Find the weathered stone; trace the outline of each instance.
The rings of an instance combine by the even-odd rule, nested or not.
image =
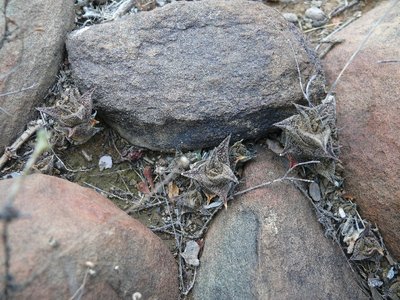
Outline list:
[[[346,190],[355,197],[363,217],[377,224],[380,229],[386,244],[396,257],[400,259],[400,163],[399,157],[400,149],[400,141],[399,137],[400,127],[400,75],[399,66],[400,50],[398,46],[400,42],[399,28],[400,18],[400,5],[395,5],[379,26],[375,30],[369,40],[344,73],[337,87],[338,128],[340,127],[341,155],[346,171]],[[337,34],[335,38],[346,40],[335,48],[326,56],[325,63],[327,74],[331,83],[335,80],[344,65],[366,36],[371,28],[390,6],[392,2],[384,2],[379,6],[375,8]]]
[[[328,20],[328,19],[324,12],[319,8],[315,7],[310,7],[312,8],[307,9],[305,13],[305,17],[311,20],[312,26],[315,27],[319,27],[325,24]]]
[[[3,34],[0,38],[0,106],[6,113],[0,109],[0,153],[2,153],[5,147],[22,132],[27,123],[32,117],[35,111],[35,107],[42,101],[49,88],[54,81],[62,58],[65,37],[67,32],[74,26],[74,1],[54,0],[56,1],[33,0],[28,3],[24,0],[16,0],[14,1],[0,1],[7,3],[5,10],[1,11],[2,17],[7,20],[8,31],[2,27]],[[28,86],[33,88],[24,91]]]
[[[298,19],[298,18],[296,14],[294,13],[284,13],[282,14],[287,21],[292,23],[296,23],[297,25]]]
[[[322,92],[322,77],[319,63],[295,26],[290,24],[276,11],[261,3],[247,1],[207,0],[191,2],[183,1],[170,4],[150,12],[127,16],[114,22],[97,25],[70,33],[67,43],[67,48],[75,80],[84,89],[95,87],[94,100],[100,114],[107,123],[134,144],[152,149],[164,151],[199,148],[216,145],[231,132],[233,140],[260,137],[276,122],[294,113],[293,103],[304,102],[293,52],[299,61],[304,83],[315,71],[319,74],[313,89]]]
[[[25,179],[14,204],[24,216],[12,222],[9,228],[9,235],[11,250],[11,274],[15,277],[15,284],[22,284],[32,278],[30,283],[20,291],[12,292],[10,299],[70,299],[83,283],[86,272],[90,269],[95,271],[94,275],[89,274],[83,289],[83,299],[132,299],[132,294],[139,292],[143,299],[177,299],[179,294],[177,268],[174,258],[162,241],[143,225],[120,210],[111,202],[93,191],[61,179],[43,175],[31,175]],[[2,208],[5,203],[5,197],[10,191],[15,179],[0,181],[0,203]],[[1,252],[1,265],[4,265],[4,253]],[[4,268],[1,268],[1,278],[4,278]],[[73,299],[81,298],[78,292]]]
[[[193,294],[193,299],[367,299],[357,285],[353,274],[337,245],[325,238],[309,201],[290,183],[280,183],[242,195],[230,202],[227,210],[221,212],[216,218],[206,236],[204,250],[200,260],[200,270]],[[257,158],[247,166],[244,175],[246,188],[281,177],[285,172],[281,159],[270,151],[259,148]]]

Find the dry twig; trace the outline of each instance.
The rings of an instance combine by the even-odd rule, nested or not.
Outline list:
[[[293,170],[300,166],[302,166],[312,164],[317,164],[321,162],[319,161],[309,161],[305,162],[299,163],[292,167],[287,170],[285,174],[281,177],[271,181],[265,182],[260,184],[240,191],[235,193],[233,196],[238,196],[247,193],[256,189],[262,188],[270,185],[276,183],[281,182],[286,180],[289,181],[296,181],[309,182],[309,183],[313,182],[312,180],[304,179],[296,177],[292,177],[288,176]]]
[[[33,134],[39,129],[43,127],[44,123],[42,120],[36,120],[30,125],[28,125],[28,127],[22,134],[11,146],[6,148],[4,154],[1,156],[0,161],[0,171],[6,163],[7,161],[16,156],[16,152]]]

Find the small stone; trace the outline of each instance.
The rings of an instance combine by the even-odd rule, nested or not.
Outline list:
[[[294,13],[283,13],[283,17],[289,22],[293,23],[297,23],[298,22],[298,18],[296,14]]]
[[[321,25],[325,24],[328,19],[327,18],[324,12],[319,8],[315,7],[310,7],[312,8],[307,9],[304,16],[312,20],[312,25],[315,27],[321,26]]]
[[[338,212],[339,215],[343,220],[346,216],[346,214],[343,208],[341,207],[339,207]]]
[[[189,169],[190,163],[189,159],[184,155],[182,155],[182,156],[178,158],[177,163],[177,165],[180,169],[181,168],[185,170]]]
[[[98,164],[99,166],[100,171],[103,171],[104,169],[108,169],[112,168],[113,163],[112,162],[112,157],[109,155],[105,155],[101,157]]]
[[[200,262],[198,258],[198,254],[200,250],[200,247],[197,242],[191,240],[187,242],[184,252],[181,255],[185,260],[186,263],[190,265],[197,266],[199,266]]]
[[[312,199],[317,202],[321,200],[321,194],[319,185],[315,182],[312,182],[309,186],[309,194]]]

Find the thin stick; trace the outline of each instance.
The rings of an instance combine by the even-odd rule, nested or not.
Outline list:
[[[313,28],[303,31],[303,33],[307,33],[312,32],[317,30],[331,27],[336,26],[336,24],[329,24],[325,25],[318,27]]]
[[[313,182],[312,180],[298,178],[296,177],[290,177],[288,176],[293,170],[299,166],[301,166],[311,164],[316,164],[321,162],[319,161],[309,161],[305,162],[299,163],[288,169],[284,175],[282,177],[266,182],[260,184],[246,189],[235,193],[233,196],[235,197],[254,190],[268,186],[275,183],[285,181],[283,180],[294,181]]]
[[[0,111],[9,116],[11,116],[11,114],[6,110],[1,107],[0,106]]]
[[[126,210],[124,211],[127,213],[132,213],[139,212],[143,210],[158,206],[164,203],[164,202],[159,201],[159,202],[154,203],[145,205],[146,206],[139,207],[141,206],[134,208],[136,209],[132,209],[132,207],[130,207]]]
[[[21,135],[11,146],[6,148],[4,154],[1,156],[0,161],[0,170],[1,170],[8,160],[12,158],[16,153],[16,152],[33,134],[44,125],[43,121],[41,120],[36,120],[34,124],[29,126],[28,127]]]
[[[180,240],[178,237],[176,228],[175,227],[173,216],[171,210],[169,203],[169,201],[166,196],[165,199],[165,201],[167,208],[168,213],[171,221],[172,229],[174,234],[177,250],[178,248],[178,257],[179,271],[180,285],[183,290],[184,287],[183,275],[182,270],[182,260],[181,253]],[[165,185],[161,186],[164,187],[164,186]]]
[[[399,0],[395,0],[392,4],[385,12],[375,23],[370,29],[368,33],[361,43],[357,49],[352,55],[345,65],[332,85],[329,94],[332,94],[335,90],[338,83],[341,77],[350,64],[352,63],[354,59],[367,42],[374,31],[386,17],[393,8],[398,4]]]
[[[304,97],[308,102],[309,106],[312,106],[308,96],[307,95],[304,90],[303,84],[302,82],[301,73],[298,60],[295,52],[294,48],[290,39],[287,39],[288,42],[291,48],[295,61],[298,73],[300,87]]]
[[[118,199],[121,200],[125,201],[129,201],[129,199],[123,198],[118,196],[114,194],[101,189],[89,183],[85,182],[82,183],[88,186],[97,191],[99,191],[109,196],[109,197],[113,197]]]
[[[155,185],[155,188],[148,194],[140,200],[138,204],[132,205],[132,206],[129,210],[125,211],[128,213],[132,211],[133,211],[144,202],[148,200],[153,196],[159,192],[162,188],[177,176],[179,168],[174,168],[169,175],[166,176],[165,179]],[[139,177],[141,176],[138,173]]]
[[[329,40],[333,35],[337,33],[343,29],[351,23],[360,17],[361,16],[355,16],[349,19],[338,27],[332,32],[320,41],[320,43],[316,46],[315,50],[318,51],[318,50],[323,43],[329,42]]]
[[[394,60],[380,60],[376,63],[384,64],[382,63],[400,63],[400,60],[392,59]]]
[[[192,289],[196,280],[197,268],[198,267],[195,267],[193,276],[192,280],[190,284],[187,288],[186,291],[182,292],[182,294],[186,296],[186,295],[190,294],[189,293]]]
[[[220,209],[223,207],[222,202],[220,206],[215,208],[215,209],[204,224],[203,225],[198,234],[194,235],[188,235],[187,237],[194,240],[198,239],[202,237],[209,224],[213,219],[213,218]]]
[[[342,43],[345,40],[341,39],[339,40],[337,40],[330,42],[328,46],[319,54],[319,58],[322,59],[326,56],[329,51],[333,49],[333,47],[334,47],[338,44]]]
[[[23,92],[34,88],[37,84],[33,84],[30,86],[25,88],[21,88],[20,90],[8,92],[1,94],[0,93],[0,97],[8,96],[11,95]]]
[[[350,3],[348,3],[344,5],[337,7],[329,14],[330,19],[331,18],[338,15],[344,11],[352,7],[356,4],[359,3],[359,0],[355,0]]]
[[[78,300],[79,299],[82,297],[84,287],[85,287],[89,273],[89,268],[87,268],[82,283],[78,289],[76,291],[70,298],[69,300],[74,300],[76,296]]]

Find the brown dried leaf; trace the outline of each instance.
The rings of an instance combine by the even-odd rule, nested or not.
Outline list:
[[[150,190],[146,182],[142,181],[137,184],[137,189],[141,192],[145,194],[150,194]]]
[[[171,200],[175,198],[179,195],[180,191],[178,186],[175,184],[176,183],[172,181],[168,183],[168,198]]]
[[[154,183],[152,175],[152,170],[150,166],[146,166],[143,171],[143,173],[147,181],[147,182],[150,186],[152,190],[153,190],[155,186]]]
[[[207,205],[218,195],[214,194],[210,194],[206,192],[204,192],[205,196],[206,196],[207,204]]]

